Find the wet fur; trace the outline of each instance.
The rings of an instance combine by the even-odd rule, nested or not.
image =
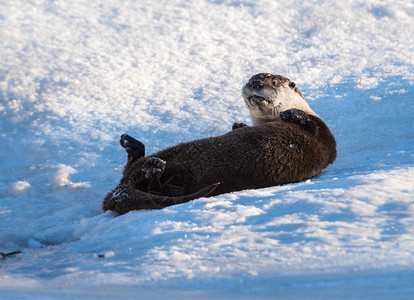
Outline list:
[[[129,154],[120,185],[106,196],[103,205],[104,210],[113,210],[121,214],[138,209],[159,209],[171,205],[183,203],[202,196],[212,196],[247,189],[255,189],[301,181],[315,176],[336,159],[336,142],[331,132],[324,122],[317,116],[298,109],[293,108],[279,113],[274,119],[251,127],[236,123],[231,132],[220,136],[207,138],[180,144],[145,157],[139,150],[144,145],[129,136],[126,143],[137,144],[138,151],[133,155]]]

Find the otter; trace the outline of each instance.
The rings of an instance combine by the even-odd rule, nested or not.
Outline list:
[[[272,122],[278,119],[280,113],[291,108],[304,111],[308,114],[318,117],[318,115],[311,109],[294,82],[287,78],[280,75],[274,75],[267,73],[260,73],[250,78],[247,84],[245,84],[242,90],[242,93],[245,103],[249,110],[253,124],[258,125],[268,122]]]
[[[294,82],[284,76],[260,73],[250,78],[243,88],[242,94],[251,116],[254,127],[241,123],[234,123],[231,131],[223,135],[182,143],[145,157],[145,147],[141,142],[126,134],[121,135],[120,143],[126,150],[128,156],[119,185],[106,196],[103,202],[103,211],[111,210],[123,214],[133,210],[148,209],[160,209],[173,205],[184,203],[197,198],[211,196],[248,189],[255,189],[297,182],[311,178],[318,174],[336,159],[336,141],[329,128],[309,106]]]

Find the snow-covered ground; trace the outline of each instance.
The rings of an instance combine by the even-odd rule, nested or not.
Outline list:
[[[211,297],[354,298],[412,298],[414,290],[414,2],[409,0],[299,1],[170,0],[166,1],[140,0],[65,1],[61,0],[0,0],[0,253],[21,250],[21,254],[0,258],[0,298],[81,298],[108,297],[207,298]],[[157,211],[139,211],[120,216],[101,210],[102,198],[118,183],[126,157],[118,142],[119,134],[126,132],[144,142],[149,153],[179,142],[226,133],[234,122],[250,122],[240,94],[242,83],[258,71],[281,74],[294,80],[312,107],[329,125],[338,142],[338,160],[315,179],[304,182],[259,190],[250,190],[203,199]]]

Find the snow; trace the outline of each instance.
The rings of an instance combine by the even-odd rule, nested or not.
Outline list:
[[[0,252],[7,253],[19,250],[23,253],[0,258],[0,298],[46,299],[135,297],[172,298],[254,298],[309,298],[410,299],[414,293],[414,61],[414,2],[401,0],[335,1],[235,1],[231,0],[167,1],[51,1],[7,0],[0,3]],[[258,71],[285,75],[294,80],[314,111],[326,121],[338,141],[338,159],[319,176],[305,182],[264,189],[244,191],[203,199],[157,211],[138,211],[119,216],[101,209],[103,197],[119,182],[126,156],[118,141],[120,134],[126,132],[142,141],[150,153],[181,142],[227,132],[234,122],[252,123],[241,98],[241,84]]]
[[[74,188],[79,187],[90,187],[90,183],[89,182],[85,182],[75,183],[70,181],[69,176],[78,172],[73,168],[69,166],[63,164],[59,164],[57,167],[58,170],[55,175],[54,180],[54,185],[53,183],[54,188],[58,189],[67,186]]]

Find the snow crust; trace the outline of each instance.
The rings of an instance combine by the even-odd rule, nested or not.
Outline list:
[[[130,297],[209,298],[213,297],[354,298],[410,298],[414,293],[414,101],[414,2],[400,0],[334,1],[251,1],[213,0],[131,1],[51,1],[6,0],[0,3],[0,252],[6,253],[19,250],[23,253],[0,258],[0,298],[52,299],[57,298]],[[101,209],[102,199],[119,181],[126,156],[118,141],[120,134],[126,132],[142,141],[150,153],[181,142],[228,132],[233,122],[251,123],[241,97],[242,83],[259,71],[281,74],[294,80],[314,111],[326,121],[337,139],[338,160],[317,178],[296,184],[227,194],[157,211],[137,211],[118,217]]]

